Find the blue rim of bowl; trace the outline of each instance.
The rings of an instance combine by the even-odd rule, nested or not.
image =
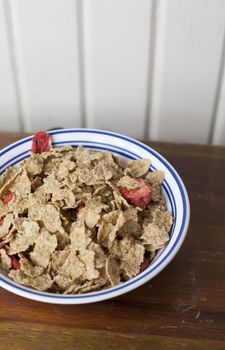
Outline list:
[[[109,295],[112,293],[126,289],[132,285],[144,280],[148,275],[153,273],[154,270],[158,269],[158,273],[170,262],[179,249],[185,237],[189,222],[190,212],[189,200],[186,189],[179,175],[169,162],[156,151],[142,143],[129,137],[117,133],[93,129],[63,129],[61,130],[55,130],[48,132],[53,136],[59,134],[72,133],[70,134],[79,133],[89,133],[100,134],[110,136],[127,141],[138,146],[146,151],[151,155],[153,155],[162,162],[172,175],[178,186],[181,195],[183,206],[183,216],[180,230],[177,236],[176,240],[162,260],[151,269],[151,265],[146,271],[148,272],[142,272],[139,277],[135,277],[129,281],[115,287],[96,292],[92,292],[81,295],[57,295],[52,293],[35,291],[35,290],[12,283],[7,280],[0,278],[3,285],[9,285],[9,286],[22,291],[27,295],[32,294],[38,297],[62,300],[74,299],[75,300],[89,298],[94,298]],[[33,136],[30,136],[14,143],[0,151],[0,157],[15,148],[23,144],[31,141]],[[130,158],[137,159],[141,157],[136,154],[120,147],[110,144],[103,144],[108,147],[103,149],[116,148],[120,150],[117,153],[127,157],[130,153]],[[5,166],[10,163],[10,166],[19,162],[29,155],[29,150],[28,150],[14,157],[0,167],[0,171]],[[167,184],[168,188],[164,187],[171,205],[175,217],[176,219],[176,205],[174,197],[169,185]],[[53,145],[73,144],[77,143],[82,144],[81,140],[65,141],[53,142]],[[95,140],[89,143],[98,144]],[[13,163],[10,162],[14,159],[18,159]],[[90,142],[84,140],[85,144]],[[153,171],[156,168],[151,167]],[[88,148],[92,148],[89,144]],[[22,154],[24,158],[20,158]],[[94,145],[93,148],[97,148]]]

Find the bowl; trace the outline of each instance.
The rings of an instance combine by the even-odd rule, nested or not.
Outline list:
[[[151,165],[150,170],[163,170],[165,174],[165,179],[162,185],[162,190],[166,200],[166,206],[172,213],[174,220],[170,235],[170,239],[166,245],[158,252],[148,268],[140,274],[126,282],[110,288],[78,295],[62,295],[38,291],[18,284],[12,280],[2,272],[0,272],[0,286],[11,292],[26,298],[48,303],[63,304],[79,304],[97,302],[119,296],[137,288],[150,280],[162,271],[166,266],[174,257],[180,248],[185,237],[189,225],[190,209],[188,196],[184,185],[179,175],[170,163],[155,150],[136,140],[120,134],[101,130],[87,129],[64,129],[48,132],[52,135],[53,141],[53,146],[58,146],[71,145],[75,147],[80,144],[90,149],[104,150],[108,150],[114,153],[118,158],[125,159],[134,159],[147,158],[151,159]],[[30,155],[32,136],[30,136],[12,144],[0,151],[0,173],[4,172],[7,167],[17,164]]]

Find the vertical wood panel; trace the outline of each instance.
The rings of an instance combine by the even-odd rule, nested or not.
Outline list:
[[[206,0],[189,1],[185,0],[166,0],[158,2],[160,6],[157,21],[157,28],[156,32],[158,43],[156,44],[153,89],[150,117],[149,134],[152,139],[190,142],[207,143],[209,136],[214,103],[216,97],[220,60],[223,43],[223,37],[225,21],[225,2],[221,0],[214,1]]]
[[[77,1],[69,0],[66,1],[62,0],[22,0],[18,1],[11,1],[12,10],[14,14],[15,30],[19,32],[21,41],[18,45],[20,46],[24,72],[24,83],[26,87],[28,116],[30,120],[27,124],[27,131],[60,126],[65,127],[79,127],[81,123],[80,106],[79,61],[78,48],[77,7]]]
[[[221,58],[220,82],[218,92],[218,99],[217,104],[215,107],[215,118],[212,133],[212,143],[215,145],[225,145],[225,30],[224,33],[224,43],[223,50]]]
[[[149,39],[150,29],[151,1],[147,0],[113,0],[87,0],[83,1],[84,7],[84,26],[85,68],[86,82],[87,122],[89,127],[108,129],[128,134],[137,137],[143,137],[145,126],[146,104],[146,96],[148,69]]]
[[[4,6],[4,1],[0,0],[0,126],[1,130],[15,131],[20,129],[20,125],[19,121],[17,100],[16,95],[12,65],[12,61],[11,56],[9,39],[7,31],[7,23],[6,14]]]

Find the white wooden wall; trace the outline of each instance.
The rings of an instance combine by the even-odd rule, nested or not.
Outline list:
[[[32,131],[60,126],[65,127],[89,127],[106,129],[124,133],[139,138],[184,142],[225,144],[225,0],[0,0],[0,130],[21,130]]]

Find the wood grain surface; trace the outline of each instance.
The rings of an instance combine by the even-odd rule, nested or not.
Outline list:
[[[225,266],[225,147],[204,146],[162,143],[151,143],[149,144],[167,158],[176,168],[184,181],[189,194],[191,206],[191,221],[187,237],[179,252],[171,263],[156,277],[141,287],[125,295],[106,301],[94,304],[69,306],[46,304],[28,300],[0,289],[0,350],[31,349],[111,349],[214,349],[225,349],[225,282],[224,278]],[[0,148],[21,137],[21,134],[0,133]]]

